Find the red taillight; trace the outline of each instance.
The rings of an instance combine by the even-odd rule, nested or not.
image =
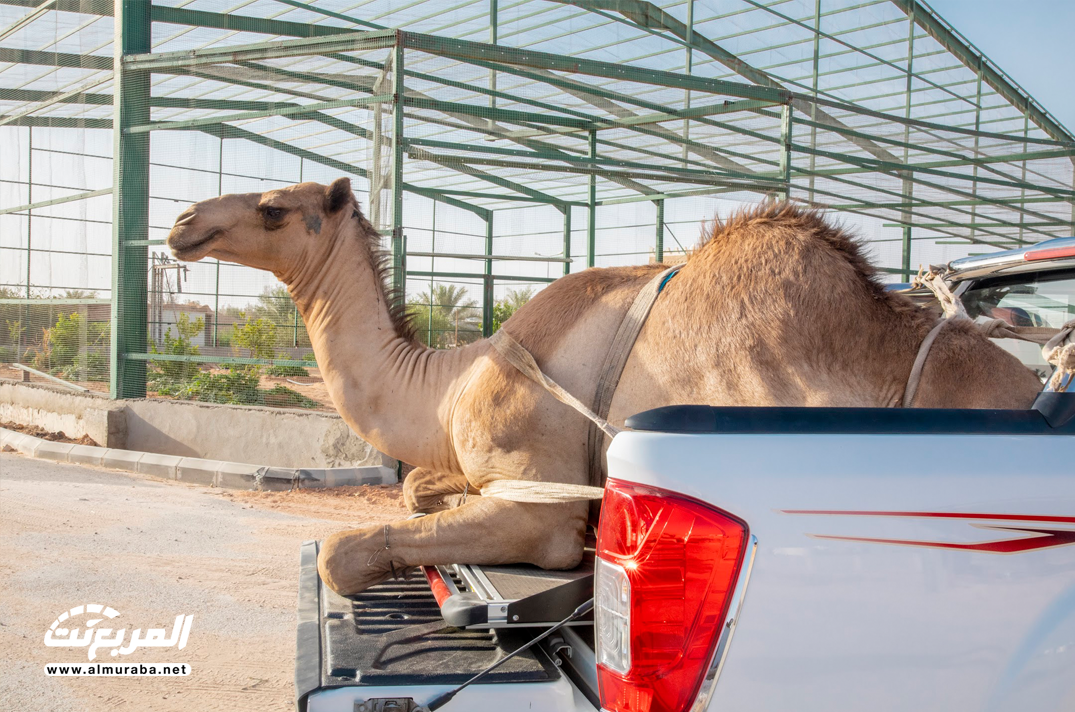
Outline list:
[[[1069,257],[1075,257],[1075,244],[1059,247],[1030,250],[1024,253],[1024,261],[1035,261],[1064,258]]]
[[[747,536],[746,525],[728,514],[688,497],[655,488],[609,480],[606,487],[598,533],[595,597],[598,673],[602,708],[614,712],[682,712],[690,708],[709,669],[744,558]]]

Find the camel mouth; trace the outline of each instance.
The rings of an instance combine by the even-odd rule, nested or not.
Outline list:
[[[209,251],[205,248],[223,232],[221,229],[214,229],[200,237],[188,242],[182,241],[182,231],[178,236],[174,232],[169,237],[167,242],[173,254],[177,259],[185,261],[196,261],[205,256]]]

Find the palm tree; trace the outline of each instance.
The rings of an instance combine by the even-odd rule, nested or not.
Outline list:
[[[464,286],[439,284],[433,286],[432,290],[422,293],[408,301],[408,309],[416,326],[418,339],[427,345],[439,348],[449,348],[477,340],[481,335],[480,320],[476,301],[467,297],[467,290]]]

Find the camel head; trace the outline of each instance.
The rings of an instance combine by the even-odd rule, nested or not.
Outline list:
[[[348,178],[339,178],[329,186],[308,182],[260,193],[229,194],[196,203],[179,216],[166,241],[175,257],[184,261],[196,261],[209,257],[271,271],[279,277],[289,274],[305,264],[320,262],[327,254],[342,222],[358,214],[361,228],[372,232],[372,228],[359,212]]]

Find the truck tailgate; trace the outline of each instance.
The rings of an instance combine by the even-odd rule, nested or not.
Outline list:
[[[1025,709],[1040,712],[1075,709],[1075,475],[1075,437],[1064,435],[906,432],[929,425],[901,426],[905,432],[826,432],[808,423],[797,431],[764,412],[740,431],[707,434],[621,433],[608,452],[610,477],[675,491],[712,504],[744,520],[759,544],[737,631],[711,703],[710,710],[910,710],[934,712]],[[909,413],[901,419],[928,419],[929,413]]]

